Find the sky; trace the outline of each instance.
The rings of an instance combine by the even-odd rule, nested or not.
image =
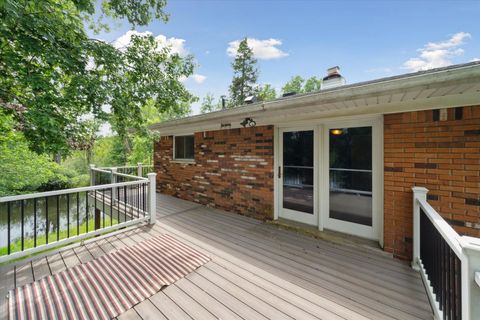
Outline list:
[[[235,0],[214,1],[169,0],[166,9],[171,19],[166,23],[155,21],[149,25],[132,31],[127,23],[121,22],[108,33],[102,33],[94,36],[120,46],[127,45],[132,32],[148,32],[155,36],[161,45],[170,45],[174,51],[182,55],[193,54],[197,65],[194,75],[184,80],[186,87],[201,100],[209,92],[217,98],[222,95],[228,95],[228,89],[233,74],[231,65],[239,40],[246,37],[258,60],[259,84],[272,84],[278,91],[292,76],[299,75],[305,78],[313,76],[322,77],[326,75],[326,68],[339,65],[347,83],[352,83],[454,64],[463,63],[480,59],[480,1],[283,1],[263,0],[257,1]],[[200,105],[200,101],[192,106],[193,114],[198,114]]]

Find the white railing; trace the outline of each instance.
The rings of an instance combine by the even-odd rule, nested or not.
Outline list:
[[[117,172],[125,174],[134,175],[142,177],[146,177],[148,173],[150,173],[154,172],[154,166],[152,165],[148,165],[140,163],[136,163],[138,164],[135,166],[129,166],[107,167],[102,167],[98,169],[108,170],[115,169],[116,169]]]
[[[428,189],[421,187],[413,187],[413,254],[412,267],[420,273],[424,282],[430,302],[434,311],[435,319],[464,319],[469,320],[480,319],[480,238],[461,236],[435,211],[427,201]]]
[[[11,261],[42,251],[67,245],[71,243],[126,227],[145,222],[154,224],[156,213],[156,173],[149,173],[146,178],[126,174],[118,173],[115,169],[109,170],[98,169],[91,165],[90,170],[91,177],[90,186],[86,187],[13,196],[9,196],[0,198],[0,217],[4,224],[0,226],[3,230],[0,235],[0,263]]]

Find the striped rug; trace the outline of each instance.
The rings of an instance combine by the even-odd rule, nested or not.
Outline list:
[[[157,292],[163,287],[171,284],[185,276],[210,260],[210,258],[168,235],[162,235],[147,240],[130,247],[123,248],[119,250],[45,278],[15,289],[9,292],[9,319],[110,319],[116,317]]]

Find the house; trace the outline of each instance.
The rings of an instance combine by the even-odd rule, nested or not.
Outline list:
[[[154,147],[154,163],[157,176],[157,191],[166,194],[260,219],[284,219],[374,240],[386,251],[401,259],[412,259],[412,186],[429,188],[428,201],[459,234],[480,237],[480,62],[469,63],[346,85],[338,68],[332,68],[324,79],[323,88],[317,92],[291,95],[267,102],[255,102],[234,108],[156,124],[151,127],[161,135]]]

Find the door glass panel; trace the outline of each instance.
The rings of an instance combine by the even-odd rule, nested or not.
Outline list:
[[[314,135],[312,130],[306,131],[283,132],[283,208],[313,214],[313,205],[314,195],[313,191],[314,181],[313,171],[314,161]]]
[[[331,218],[365,225],[372,226],[372,127],[357,127],[355,128],[341,128],[331,129],[329,135],[329,149],[330,153],[329,166],[329,183],[330,187],[329,197],[330,209],[329,214]]]

